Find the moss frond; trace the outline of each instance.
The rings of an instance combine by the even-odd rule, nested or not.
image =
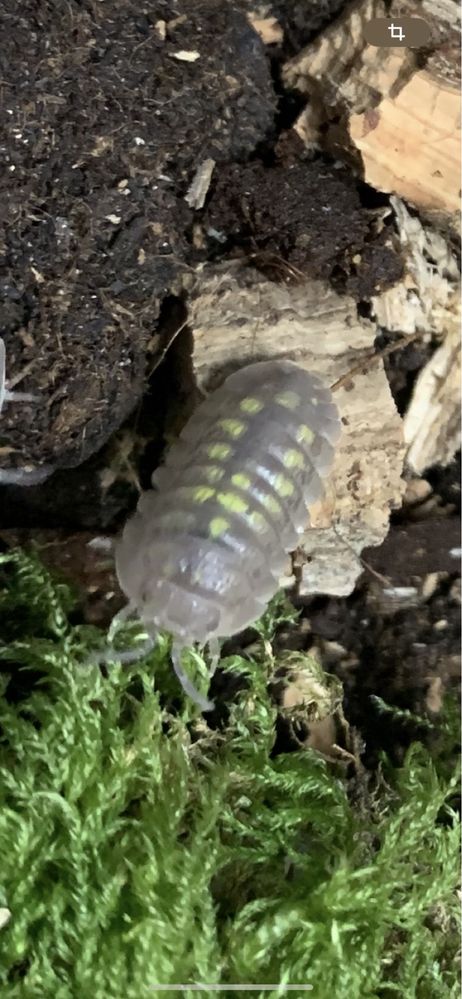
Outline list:
[[[211,731],[191,704],[180,715],[168,709],[168,643],[132,667],[84,665],[86,651],[95,643],[91,629],[73,628],[68,621],[73,596],[34,559],[19,552],[3,558],[0,618],[7,672],[0,708],[0,913],[0,988],[9,998],[130,999],[159,994],[154,983],[313,983],[313,994],[344,999],[431,999],[456,997],[459,982],[454,957],[457,947],[458,825],[451,807],[455,783],[423,747],[414,745],[401,769],[388,768],[383,796],[367,814],[350,804],[346,778],[310,749],[272,757],[276,713],[268,694],[266,665],[237,657],[223,661],[222,668],[245,673],[247,686],[238,695],[225,730]],[[30,684],[12,696],[11,679],[26,663]],[[282,988],[256,995],[284,995]]]

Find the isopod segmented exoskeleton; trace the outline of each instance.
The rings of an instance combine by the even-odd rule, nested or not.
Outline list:
[[[329,471],[340,432],[339,415],[330,393],[318,377],[287,360],[254,363],[232,374],[216,391],[200,404],[167,454],[165,464],[153,474],[154,489],[141,495],[136,512],[127,523],[116,549],[117,573],[132,612],[136,612],[152,638],[160,628],[172,633],[174,640],[172,656],[178,677],[204,710],[212,707],[191,686],[180,665],[181,649],[196,642],[203,644],[234,634],[255,621],[278,589],[286,558],[308,523],[308,507],[323,495],[322,480]]]

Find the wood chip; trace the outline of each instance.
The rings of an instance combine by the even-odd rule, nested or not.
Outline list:
[[[180,61],[189,62],[194,62],[200,58],[200,53],[196,50],[181,50],[175,53],[170,53],[171,57],[176,59]]]
[[[432,494],[432,488],[429,482],[424,479],[418,478],[412,478],[406,485],[406,489],[403,501],[403,505],[408,506],[413,506],[416,504],[420,504]]]
[[[282,42],[284,36],[282,27],[275,17],[259,17],[254,13],[248,14],[248,21],[260,37],[264,44],[278,44]]]
[[[167,21],[160,19],[154,24],[154,30],[158,36],[161,41],[165,41],[167,33]]]
[[[397,194],[422,209],[449,215],[458,212],[460,201],[460,125],[461,103],[460,88],[440,79],[427,69],[416,72],[396,96],[386,96],[374,110],[351,115],[348,126],[349,137],[361,154],[365,181],[380,191]]]
[[[192,182],[185,197],[185,201],[189,204],[190,207],[196,210],[203,208],[210,185],[215,163],[213,159],[207,158],[198,167]]]

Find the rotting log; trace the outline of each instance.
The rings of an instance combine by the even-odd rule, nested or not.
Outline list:
[[[354,300],[338,295],[324,282],[308,280],[292,285],[272,283],[250,268],[226,265],[205,270],[189,297],[189,318],[194,340],[192,363],[196,384],[201,392],[211,391],[232,371],[253,361],[284,357],[318,373],[329,386],[356,365],[363,355],[372,350],[376,333],[375,324],[358,317]],[[342,418],[343,432],[324,499],[311,509],[311,525],[304,535],[288,569],[286,583],[295,582],[298,595],[304,597],[312,594],[349,595],[362,569],[359,556],[364,547],[380,545],[387,533],[391,508],[400,504],[404,483],[401,477],[404,455],[402,427],[381,362],[374,362],[337,390],[335,396]]]

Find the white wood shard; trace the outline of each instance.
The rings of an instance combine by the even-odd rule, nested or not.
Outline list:
[[[204,206],[207,194],[209,189],[214,168],[216,164],[212,158],[207,158],[198,166],[192,182],[185,197],[185,200],[191,208],[198,210]]]
[[[410,214],[405,205],[398,197],[391,197],[391,201],[404,269],[403,278],[391,288],[371,299],[373,314],[379,325],[392,332],[411,334],[420,330],[426,334],[444,334],[449,326],[458,318],[460,279],[458,262],[449,241],[432,227],[423,225],[417,216]]]
[[[436,339],[439,345],[430,359],[418,376],[404,420],[404,437],[408,447],[407,462],[410,469],[418,474],[437,464],[448,465],[460,446],[460,274],[458,262],[449,241],[432,227],[424,225],[416,216],[411,215],[402,201],[394,196],[391,200],[405,270],[403,278],[399,283],[372,299],[373,314],[379,325],[390,331],[410,334],[421,331],[426,340]]]
[[[417,379],[410,404],[404,418],[404,436],[408,449],[406,458],[407,464],[413,471],[419,474],[437,464],[446,465],[450,462],[461,445],[461,418],[460,409],[461,387],[461,360],[460,323],[454,319],[446,333],[445,339],[422,370]]]
[[[330,385],[343,375],[373,348],[376,329],[374,324],[358,317],[354,301],[346,296],[339,296],[324,282],[308,280],[292,285],[273,283],[257,272],[238,263],[233,267],[228,263],[222,267],[205,268],[200,279],[190,291],[189,322],[194,334],[193,371],[198,388],[203,392],[211,391],[232,371],[254,361],[275,358],[287,358],[318,374]],[[400,505],[405,485],[401,477],[404,455],[402,427],[381,362],[375,362],[335,393],[344,426],[332,473],[327,481],[325,499],[311,509],[311,527],[303,536],[287,575],[290,580],[295,575],[299,596],[315,594],[349,595],[362,569],[359,557],[363,548],[381,544],[387,533],[391,509]]]

